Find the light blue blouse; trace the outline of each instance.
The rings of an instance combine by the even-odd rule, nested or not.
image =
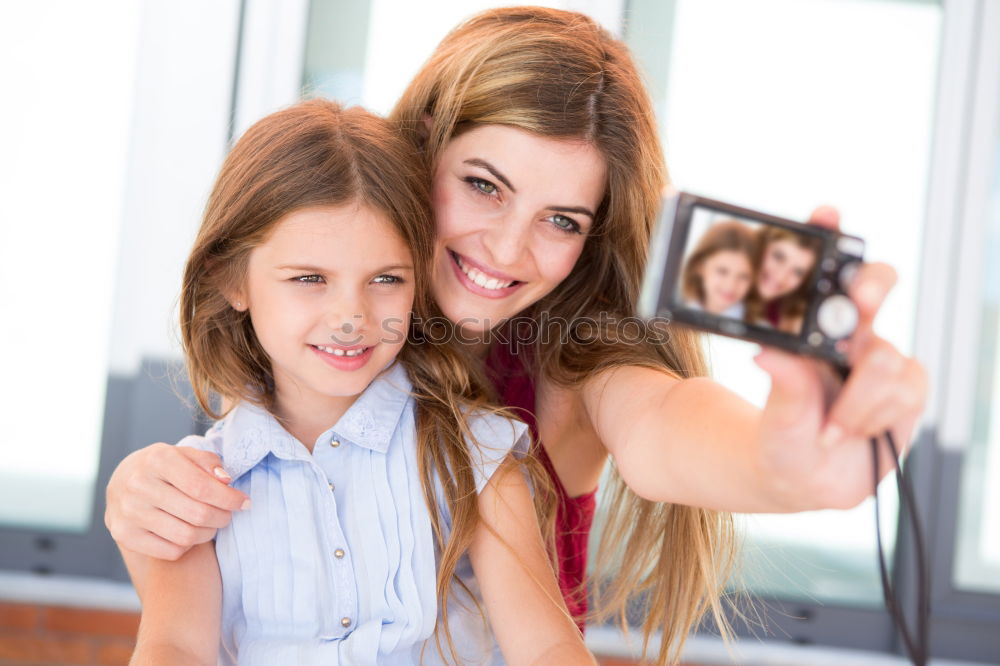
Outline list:
[[[217,533],[216,550],[223,583],[222,634],[219,663],[264,666],[288,664],[413,664],[442,662],[432,635],[437,617],[435,549],[431,525],[418,474],[413,400],[405,370],[398,363],[379,375],[332,428],[318,437],[312,454],[264,410],[244,402],[203,436],[189,436],[178,444],[218,453],[236,488],[251,496],[252,508],[235,514],[230,525]],[[468,422],[481,447],[471,447],[477,488],[480,492],[510,450],[526,446],[525,424],[478,412]],[[455,590],[449,605],[449,623],[462,659],[470,663],[503,663],[499,650],[472,603]],[[459,577],[479,595],[467,556],[458,568]]]

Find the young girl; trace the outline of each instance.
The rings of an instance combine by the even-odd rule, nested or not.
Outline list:
[[[689,306],[717,315],[742,320],[744,316],[745,306],[744,300],[752,284],[755,241],[753,232],[745,225],[734,219],[713,224],[703,235],[689,257],[683,271],[682,282],[683,296]]]
[[[253,126],[232,150],[221,171],[185,271],[181,305],[181,327],[189,374],[199,404],[213,417],[225,416],[203,437],[189,437],[180,443],[220,455],[224,466],[215,473],[248,495],[252,504],[211,542],[197,546],[177,562],[154,562],[142,587],[143,615],[133,663],[348,664],[545,662],[592,663],[558,592],[522,469],[507,453],[525,446],[525,425],[483,408],[483,385],[455,348],[445,344],[411,345],[411,315],[433,317],[427,289],[433,242],[424,181],[407,145],[383,121],[357,109],[341,111],[335,104],[316,100],[273,114]],[[481,603],[496,636],[495,644],[479,611]],[[233,407],[220,415],[212,396]]]
[[[774,328],[798,335],[809,298],[807,278],[814,269],[821,247],[819,239],[777,227],[765,226],[757,232],[754,255],[755,277],[753,286],[747,299],[747,321]]]

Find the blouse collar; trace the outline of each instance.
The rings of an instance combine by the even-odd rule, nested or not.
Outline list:
[[[412,386],[402,365],[396,362],[380,373],[334,425],[317,438],[314,447],[337,442],[366,448],[385,455],[408,401]],[[309,450],[287,432],[271,414],[259,406],[244,401],[212,428],[222,434],[222,451],[227,471],[234,480],[248,471],[269,454],[288,460],[311,460]]]

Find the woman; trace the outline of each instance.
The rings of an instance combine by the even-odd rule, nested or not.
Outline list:
[[[812,273],[821,250],[820,239],[781,228],[766,226],[757,232],[755,257],[756,275],[753,286],[747,298],[746,321],[778,329],[793,334],[799,334],[809,298],[809,288],[806,278]]]
[[[606,526],[598,550],[599,567],[617,564],[616,583],[600,606],[621,609],[628,594],[647,593],[646,631],[663,630],[659,663],[676,658],[685,636],[708,608],[715,615],[734,545],[730,512],[782,512],[854,506],[872,492],[867,436],[892,427],[899,441],[908,441],[926,394],[923,369],[872,333],[871,322],[894,279],[891,268],[874,264],[861,269],[853,292],[863,319],[849,351],[856,369],[829,410],[826,377],[818,363],[767,349],[756,360],[772,376],[772,391],[762,412],[706,377],[696,335],[680,329],[650,329],[644,343],[616,342],[614,320],[634,313],[650,234],[667,177],[651,105],[626,47],[581,14],[538,8],[507,8],[480,13],[448,35],[406,90],[393,113],[431,170],[439,252],[433,289],[442,311],[479,345],[506,405],[519,408],[542,442],[539,451],[561,489],[557,541],[564,594],[577,614],[585,609],[582,587],[594,492],[609,455],[614,461]],[[246,498],[212,477],[213,457],[156,444],[126,457],[109,483],[107,521],[139,586],[148,557],[177,558],[193,544],[208,540]],[[487,336],[516,315],[519,321],[569,323],[562,336],[535,335],[525,345],[488,344]],[[836,227],[837,213],[825,207],[813,214],[813,223]]]

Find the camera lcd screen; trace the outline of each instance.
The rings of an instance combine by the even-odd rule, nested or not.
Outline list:
[[[800,338],[807,313],[814,296],[815,275],[823,252],[822,237],[783,226],[774,225],[696,204],[691,213],[681,271],[675,283],[675,310],[686,310],[770,331]]]

